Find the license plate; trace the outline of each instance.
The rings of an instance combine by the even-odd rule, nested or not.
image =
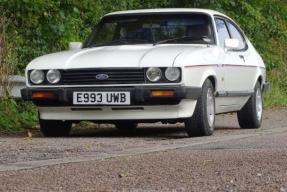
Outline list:
[[[130,92],[73,92],[73,104],[76,105],[130,105]]]

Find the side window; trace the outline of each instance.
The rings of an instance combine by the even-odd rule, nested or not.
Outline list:
[[[238,39],[240,43],[240,47],[237,49],[241,49],[240,50],[245,48],[246,47],[245,40],[243,36],[239,31],[232,23],[228,22],[227,21],[228,28],[231,34],[231,37],[235,39]]]
[[[220,46],[224,47],[225,41],[225,40],[230,38],[230,36],[226,25],[224,20],[220,19],[216,19],[217,33],[218,31],[219,42]]]

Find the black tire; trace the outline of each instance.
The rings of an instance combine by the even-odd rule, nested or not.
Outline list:
[[[237,112],[238,121],[241,128],[246,129],[255,129],[260,128],[260,127],[262,123],[262,118],[263,110],[262,105],[263,107],[262,100],[262,92],[261,87],[259,82],[257,82],[254,89],[254,92],[245,105],[241,110]],[[258,113],[259,109],[257,106],[257,100],[260,104],[261,101],[261,114],[259,117]],[[260,98],[261,98],[260,101],[257,97],[258,92],[259,90]]]
[[[118,130],[123,131],[134,131],[137,127],[137,123],[130,121],[118,121],[120,122],[116,122],[115,125]]]
[[[203,85],[202,91],[201,95],[197,101],[197,104],[194,113],[192,117],[185,120],[185,127],[186,131],[190,137],[207,136],[209,136],[213,134],[215,125],[215,105],[214,88],[210,80],[208,78]],[[207,107],[207,99],[209,93],[210,95],[211,101],[213,101],[213,120],[210,120],[210,124],[208,119],[210,115],[207,115],[208,110]]]
[[[68,136],[71,130],[72,124],[72,123],[67,121],[49,120],[41,120],[41,119],[39,120],[40,124],[40,130],[43,135],[43,136],[48,137],[63,137]]]

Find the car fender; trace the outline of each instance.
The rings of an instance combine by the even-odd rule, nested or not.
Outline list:
[[[212,69],[208,69],[204,71],[202,75],[202,77],[200,83],[202,87],[204,83],[208,78],[212,77],[214,80],[215,81],[211,83],[214,83],[214,89],[217,90],[217,77],[216,72]]]
[[[217,65],[213,65],[199,66],[193,65],[195,66],[184,67],[183,70],[183,74],[184,74],[183,78],[184,84],[189,85],[187,86],[202,87],[205,81],[210,77],[212,77],[214,81],[215,89],[216,91],[218,87],[218,81],[217,83],[218,75],[215,68],[218,68]]]
[[[265,79],[265,68],[259,67],[258,68],[256,71],[256,75],[255,73],[253,81],[253,86],[254,88],[256,84],[259,80],[260,78],[261,88],[263,88],[263,86],[266,80]]]

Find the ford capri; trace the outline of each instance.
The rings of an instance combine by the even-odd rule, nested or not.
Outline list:
[[[33,60],[26,68],[26,88],[21,90],[22,98],[27,101],[31,101],[38,107],[40,128],[44,136],[50,137],[67,136],[70,132],[73,123],[84,121],[113,124],[120,130],[126,131],[135,129],[139,123],[153,123],[157,122],[168,123],[183,123],[188,136],[211,136],[214,131],[216,114],[236,112],[240,127],[245,129],[261,127],[263,113],[262,94],[268,87],[264,62],[254,47],[240,28],[232,19],[225,15],[216,11],[201,9],[151,9],[149,10],[136,10],[115,12],[105,15],[93,29],[91,33],[84,43],[72,41],[69,45],[69,50],[42,56]]]

